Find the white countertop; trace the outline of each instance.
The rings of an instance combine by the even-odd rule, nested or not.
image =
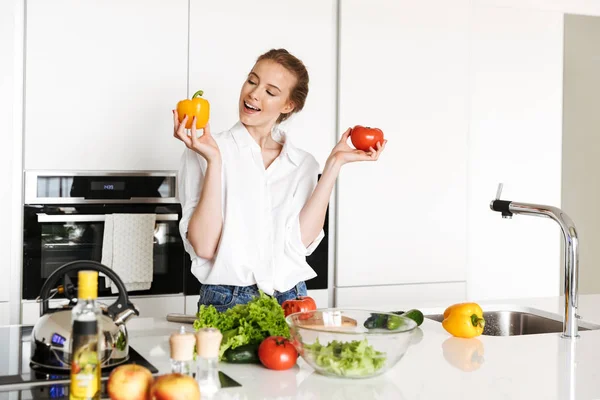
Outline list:
[[[401,400],[426,399],[542,399],[546,400],[559,399],[600,399],[600,330],[581,331],[578,340],[561,339],[560,333],[503,337],[483,336],[469,340],[453,338],[443,329],[440,323],[426,319],[420,328],[422,332],[422,340],[410,347],[402,360],[392,369],[385,374],[375,378],[356,380],[330,378],[318,374],[300,358],[296,367],[286,371],[271,371],[259,365],[236,365],[220,363],[221,370],[243,385],[242,387],[222,389],[218,398],[227,399],[393,399]],[[128,322],[131,345],[162,372],[170,372],[168,336],[181,325],[162,320],[134,318]],[[563,298],[555,298],[512,300],[480,303],[485,310],[502,309],[504,305],[519,306],[525,310],[531,308],[562,319]],[[579,311],[582,321],[600,324],[600,295],[580,295]],[[470,349],[476,339],[483,348],[483,361],[478,369],[470,371]],[[426,315],[444,311],[444,307],[420,308]],[[464,363],[450,363],[451,359],[465,359]],[[396,307],[387,307],[380,310],[396,310]]]

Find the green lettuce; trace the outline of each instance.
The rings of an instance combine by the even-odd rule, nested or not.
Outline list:
[[[365,339],[348,342],[342,342],[334,340],[325,346],[322,346],[317,339],[314,344],[304,344],[305,354],[312,358],[318,366],[322,368],[327,372],[340,376],[352,376],[357,377],[371,375],[384,367],[386,360],[386,354],[375,350]]]
[[[194,330],[206,327],[211,327],[219,329],[223,336],[220,348],[220,358],[222,361],[224,352],[229,348],[234,349],[245,344],[259,344],[266,338],[270,336],[282,336],[286,338],[290,337],[289,329],[285,319],[283,310],[275,298],[260,291],[260,295],[246,304],[239,304],[223,312],[218,312],[214,306],[201,305],[194,323]]]

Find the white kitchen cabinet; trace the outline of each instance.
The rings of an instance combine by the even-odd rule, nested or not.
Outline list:
[[[484,6],[494,6],[498,8],[506,8],[527,10],[540,11],[557,11],[561,12],[585,15],[600,15],[600,2],[585,0],[554,0],[550,1],[546,0],[473,0],[472,4],[479,7]]]
[[[171,111],[179,100],[186,97],[187,74],[188,0],[133,0],[123,1],[27,0],[26,16],[25,168],[30,169],[124,170],[156,170],[177,168],[182,144],[172,137],[173,124]]]
[[[6,325],[10,324],[10,312],[9,303],[7,302],[0,302],[0,327]]]
[[[0,330],[0,357],[0,376],[14,375],[19,373],[21,371],[19,367],[20,365],[21,347],[18,345],[21,343],[20,330],[16,325],[9,329],[5,326],[9,323],[2,320],[3,304],[0,304],[0,326],[5,328]],[[2,394],[7,392],[0,392],[0,399],[12,400],[18,397],[2,397]],[[7,305],[5,309],[9,309]]]
[[[298,147],[313,154],[322,168],[337,139],[336,124],[336,56],[337,0],[310,0],[299,2],[272,0],[253,2],[238,0],[222,1],[190,0],[190,30],[189,91],[190,95],[200,89],[204,90],[204,96],[211,104],[210,124],[213,133],[227,130],[238,121],[238,102],[241,88],[258,57],[272,48],[284,48],[304,62],[309,74],[309,93],[303,110],[284,123],[291,141]],[[332,199],[330,234],[330,245],[335,234],[333,203]],[[188,310],[197,308],[193,300]],[[321,301],[327,306],[327,298]]]
[[[204,97],[211,102],[211,129],[213,133],[228,129],[238,121],[238,102],[241,87],[259,55],[273,48],[285,48],[304,62],[308,69],[310,80],[308,97],[303,111],[292,117],[287,125],[291,139],[295,145],[313,154],[322,167],[336,140],[336,0],[310,0],[299,2],[268,0],[253,2],[238,0],[226,1],[190,0],[190,95],[200,89],[204,90]]]
[[[479,6],[474,6],[472,16],[472,51],[469,82],[470,92],[468,232],[469,297],[475,299],[555,296],[559,294],[561,232],[558,225],[551,220],[517,215],[511,220],[502,219],[499,213],[490,211],[489,204],[495,198],[498,182],[504,182],[504,190],[501,197],[505,200],[561,206],[563,19],[562,12]]]
[[[358,0],[344,0],[341,5],[340,68],[340,104],[339,117],[341,130],[358,124],[382,128],[389,143],[378,162],[355,163],[344,166],[339,179],[337,262],[336,287],[342,287],[437,282],[463,282],[466,276],[467,149],[468,119],[469,1],[430,0],[421,2],[376,0],[366,2]]]
[[[336,307],[350,307],[369,308],[378,310],[399,311],[406,311],[413,308],[439,307],[441,305],[448,305],[466,300],[466,282],[454,282],[452,283],[412,284],[404,285],[391,285],[372,287],[374,286],[340,288],[336,288],[335,292],[336,302]]]
[[[8,279],[0,279],[0,305],[2,312],[0,316],[0,324],[8,323],[9,313],[8,306],[1,303],[9,301],[11,290],[10,286],[11,262],[11,250],[15,249],[12,239],[13,235],[12,225],[18,217],[13,212],[14,196],[21,191],[13,189],[13,177],[16,169],[20,171],[20,157],[16,158],[15,145],[20,143],[20,135],[16,137],[15,120],[15,112],[18,107],[15,103],[15,94],[18,90],[17,81],[20,72],[14,68],[18,65],[16,46],[19,42],[16,37],[18,33],[15,23],[19,2],[15,0],[0,2],[0,132],[2,132],[2,146],[0,146],[0,178],[3,183],[3,189],[0,193],[0,218],[3,222],[3,228],[0,232],[0,275]]]

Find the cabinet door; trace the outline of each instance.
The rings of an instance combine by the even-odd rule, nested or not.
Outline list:
[[[10,322],[10,310],[9,303],[7,302],[0,302],[0,327],[8,325]]]
[[[188,0],[135,0],[121,1],[27,0],[25,131],[25,169],[70,169],[115,170],[176,169],[181,152],[180,143],[172,137],[172,111],[178,101],[186,96],[187,72],[187,40]]]
[[[450,283],[440,283],[418,284],[398,285],[370,286],[346,288],[338,288],[335,290],[336,298],[336,307],[354,307],[393,311],[406,310],[416,308],[437,307],[440,305],[447,305],[466,300],[466,282],[452,282]]]
[[[0,232],[0,275],[6,279],[0,279],[0,302],[9,302],[11,282],[10,276],[12,263],[11,256],[11,250],[18,251],[20,246],[12,242],[14,229],[11,227],[18,222],[18,217],[13,211],[16,197],[20,200],[18,188],[14,187],[14,176],[20,174],[20,152],[16,151],[21,139],[21,135],[17,133],[16,115],[18,115],[18,106],[15,95],[18,89],[17,83],[20,74],[16,67],[18,54],[16,46],[20,41],[16,36],[18,31],[16,25],[19,3],[15,0],[0,2],[0,132],[2,132],[2,146],[0,146],[0,177],[3,181],[4,187],[0,194],[0,218],[3,222],[3,228]],[[0,304],[0,326],[4,323],[8,323],[8,304]]]
[[[468,1],[429,0],[420,2],[376,0],[369,1],[345,0],[341,4],[340,124],[341,130],[358,124],[382,128],[389,143],[378,162],[353,163],[344,167],[339,179],[337,263],[337,287],[386,284],[465,281],[466,248],[468,93]]]
[[[213,133],[228,129],[238,121],[238,101],[241,87],[259,55],[273,48],[285,48],[304,62],[310,75],[309,93],[304,109],[286,124],[291,139],[295,145],[313,154],[322,166],[335,143],[336,79],[336,0],[310,0],[299,2],[272,0],[253,2],[238,0],[223,1],[191,0],[190,9],[190,95],[200,89],[204,90],[204,95],[211,103],[211,129]]]
[[[489,209],[489,202],[495,198],[497,183],[504,182],[502,199],[528,203],[546,204],[561,207],[562,114],[563,46],[563,14],[558,12],[498,7],[474,6],[472,14],[472,39],[470,132],[469,199],[469,297],[481,299],[555,296],[559,294],[561,239],[560,228],[553,221],[527,216],[514,216],[512,220],[503,220],[499,214]]]

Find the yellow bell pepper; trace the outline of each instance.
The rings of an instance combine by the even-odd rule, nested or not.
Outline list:
[[[188,117],[185,128],[190,129],[192,128],[193,118],[196,117],[196,129],[200,129],[205,128],[208,122],[210,114],[210,103],[205,99],[201,97],[204,91],[200,90],[192,95],[192,99],[185,99],[178,102],[177,107],[178,119],[181,124],[186,114]]]
[[[469,338],[475,337],[482,334],[485,326],[485,321],[481,307],[475,303],[460,303],[448,307],[444,312],[444,318],[442,325],[446,331],[456,337]]]

